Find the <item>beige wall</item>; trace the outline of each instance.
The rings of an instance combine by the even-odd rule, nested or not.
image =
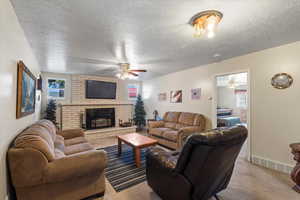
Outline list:
[[[9,144],[16,135],[24,128],[38,119],[40,110],[40,102],[37,100],[36,110],[36,114],[31,115],[17,120],[16,117],[16,105],[17,71],[17,61],[22,59],[29,69],[33,72],[36,77],[39,73],[39,68],[36,60],[21,28],[11,4],[9,0],[1,0],[0,3],[0,53],[0,103],[1,107],[0,118],[0,191],[0,199],[4,199],[7,193],[6,176],[6,153]],[[38,91],[37,96],[41,94]]]
[[[210,100],[214,95],[214,75],[239,71],[250,70],[250,86],[252,90],[251,101],[252,154],[255,156],[290,165],[294,163],[289,148],[289,144],[293,142],[300,142],[299,130],[300,108],[299,104],[300,94],[300,58],[299,54],[300,50],[300,42],[298,42],[266,50],[208,65],[201,66],[187,70],[174,73],[151,80],[145,81],[143,85],[143,91],[147,112],[151,114],[157,108],[160,114],[170,110],[194,112],[204,113],[210,120],[215,113],[212,108],[214,103],[214,99]],[[280,72],[286,72],[292,75],[294,82],[290,88],[283,90],[274,89],[271,85],[270,81],[273,75]],[[163,92],[168,92],[169,99],[169,91],[173,89],[183,89],[183,103],[179,104],[175,104],[169,103],[169,100],[162,102],[158,102],[158,93]],[[202,96],[200,101],[194,101],[190,99],[190,89],[199,87],[202,88]]]

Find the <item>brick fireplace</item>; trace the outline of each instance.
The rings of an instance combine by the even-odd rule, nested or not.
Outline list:
[[[88,130],[104,128],[113,127],[115,126],[115,109],[113,108],[98,108],[94,109],[86,109],[85,113],[86,129]]]
[[[93,121],[91,127],[95,126],[100,127],[104,126],[109,127],[114,127],[118,128],[118,120],[128,121],[128,119],[132,119],[133,115],[133,110],[134,102],[128,100],[127,90],[127,86],[128,82],[119,79],[108,77],[103,77],[83,75],[72,75],[70,80],[71,84],[69,84],[70,88],[70,100],[60,103],[58,109],[58,116],[57,118],[61,129],[64,130],[78,128],[83,128],[82,124],[86,125],[86,111],[90,109],[114,109],[114,119],[107,120],[106,117],[97,119]],[[101,81],[116,82],[117,86],[116,99],[87,99],[85,94],[86,86],[86,80],[96,80]],[[89,128],[86,126],[87,130]]]

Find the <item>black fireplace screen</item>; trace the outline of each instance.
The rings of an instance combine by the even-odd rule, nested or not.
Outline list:
[[[106,128],[115,126],[115,109],[113,108],[98,108],[96,109],[86,109],[86,127],[88,130],[95,129]]]

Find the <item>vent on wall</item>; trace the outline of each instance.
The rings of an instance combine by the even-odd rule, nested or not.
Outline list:
[[[270,169],[288,174],[290,174],[293,168],[292,166],[282,163],[281,163],[277,161],[270,160],[256,156],[252,156],[252,160],[254,164]]]

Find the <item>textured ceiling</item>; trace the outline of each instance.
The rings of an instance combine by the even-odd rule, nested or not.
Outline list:
[[[112,70],[118,68],[112,63],[129,62],[133,68],[146,69],[150,71],[142,75],[142,80],[184,69],[218,61],[256,51],[300,40],[300,0],[294,0],[183,0],[67,0],[11,0],[21,24],[43,71],[51,72],[92,74],[103,75],[114,75]],[[194,14],[207,9],[216,9],[223,13],[224,17],[219,26],[216,37],[212,39],[206,39],[193,38],[193,29],[187,23]]]

